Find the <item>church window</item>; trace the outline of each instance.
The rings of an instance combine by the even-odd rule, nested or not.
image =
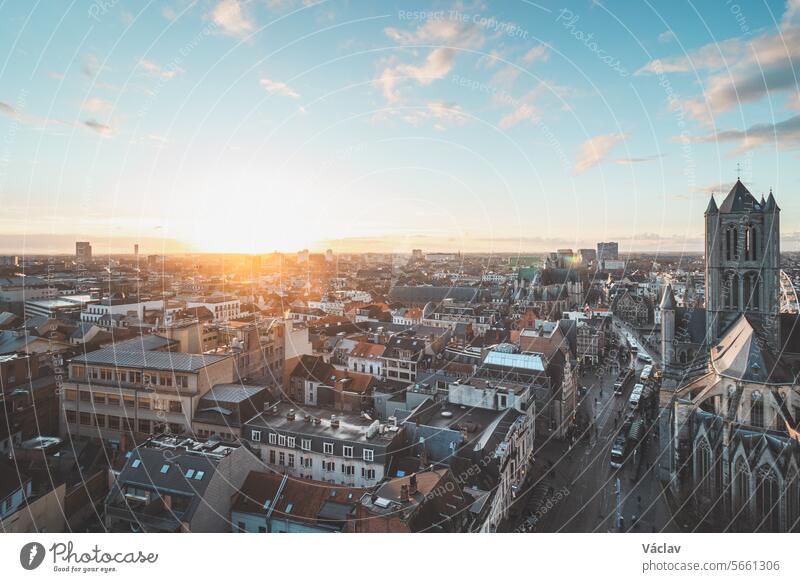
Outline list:
[[[757,475],[757,485],[755,497],[757,511],[758,529],[761,531],[767,531],[776,532],[780,530],[779,516],[779,504],[780,498],[778,487],[777,478],[774,471],[769,467],[765,465],[759,468]]]

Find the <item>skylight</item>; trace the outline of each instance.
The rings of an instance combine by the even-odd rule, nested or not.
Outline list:
[[[287,504],[285,512],[287,513],[287,514],[291,512],[293,508],[293,502],[292,504],[291,502]]]
[[[194,475],[195,471],[194,469],[188,469],[185,476],[186,476],[187,479],[191,479]]]
[[[204,476],[204,471],[197,471],[194,478],[196,480],[202,480]]]
[[[166,474],[169,470],[170,466],[167,464],[163,464],[160,470],[160,471],[162,474]]]
[[[131,467],[136,468],[140,467],[141,461],[140,459],[135,459],[132,463]]]

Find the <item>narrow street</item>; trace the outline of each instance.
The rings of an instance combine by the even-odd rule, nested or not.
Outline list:
[[[615,395],[613,389],[616,374],[609,371],[589,372],[579,379],[579,385],[587,388],[579,403],[579,418],[587,418],[585,436],[577,440],[574,446],[558,441],[542,442],[536,462],[545,478],[547,489],[543,505],[535,512],[533,532],[602,532],[629,531],[648,532],[653,531],[673,532],[679,529],[672,519],[654,468],[657,450],[653,427],[648,424],[637,454],[631,456],[619,470],[610,466],[611,449],[629,406],[628,399],[643,365],[637,362],[635,375],[625,384],[624,394]],[[618,510],[621,519],[618,525]]]

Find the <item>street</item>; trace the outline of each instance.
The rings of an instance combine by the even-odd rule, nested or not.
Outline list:
[[[542,532],[613,532],[617,531],[662,532],[679,531],[676,523],[672,520],[668,506],[655,472],[657,449],[653,425],[648,424],[636,453],[631,456],[619,470],[610,466],[611,447],[621,427],[629,406],[628,399],[644,364],[634,359],[637,371],[625,386],[623,394],[615,395],[613,389],[616,374],[600,367],[595,371],[586,372],[579,380],[579,385],[588,388],[579,403],[579,417],[587,420],[583,438],[579,438],[573,446],[555,439],[545,440],[537,444],[535,467],[539,476],[538,490],[543,492],[542,504],[537,507],[538,501],[529,503],[528,530]]]

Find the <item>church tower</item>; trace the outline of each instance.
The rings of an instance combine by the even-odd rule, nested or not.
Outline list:
[[[779,209],[771,191],[767,200],[758,201],[737,178],[736,183],[718,208],[712,196],[705,214],[705,258],[707,343],[709,348],[716,344],[730,325],[743,313],[762,324],[772,348],[779,352],[779,328],[780,254]]]

